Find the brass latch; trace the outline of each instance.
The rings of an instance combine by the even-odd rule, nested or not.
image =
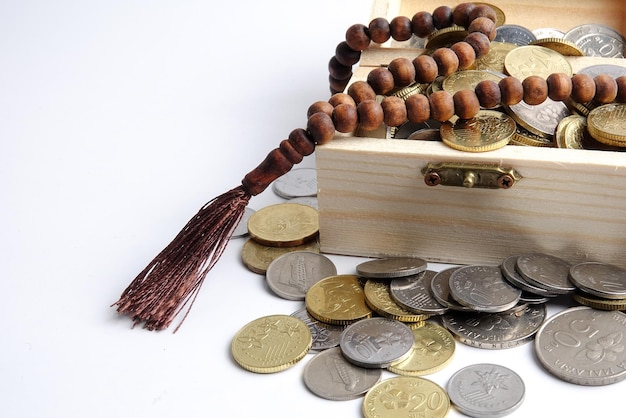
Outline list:
[[[515,185],[515,183],[521,179],[521,175],[514,169],[509,167],[502,167],[496,164],[477,164],[458,162],[450,162],[446,163],[429,163],[422,171],[425,183],[430,186],[444,185],[449,186],[460,186],[468,188],[478,187],[479,188],[508,189]]]

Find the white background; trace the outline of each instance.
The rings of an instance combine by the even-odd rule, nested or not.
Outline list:
[[[295,128],[305,126],[308,104],[329,97],[327,63],[351,23],[369,23],[371,2],[363,0],[267,1],[42,1],[26,0],[0,3],[0,239],[0,417],[211,417],[215,416],[332,417],[360,417],[361,401],[331,402],[309,394],[301,379],[307,358],[289,370],[267,376],[245,372],[230,359],[230,343],[234,334],[249,321],[270,314],[290,314],[302,305],[275,297],[265,286],[263,276],[248,271],[239,260],[243,239],[233,241],[203,286],[193,310],[179,331],[148,332],[120,316],[110,306],[134,277],[207,200],[234,186]],[[603,387],[584,387],[562,382],[545,372],[535,360],[532,344],[498,352],[458,345],[454,360],[447,368],[428,377],[444,387],[451,373],[473,362],[495,362],[517,370],[526,383],[526,400],[515,416],[607,416],[622,409],[624,383]],[[359,258],[332,256],[340,273],[353,273]],[[251,200],[254,209],[282,201],[269,190]],[[314,157],[308,157],[300,166],[314,167]],[[563,306],[550,306],[551,314]]]

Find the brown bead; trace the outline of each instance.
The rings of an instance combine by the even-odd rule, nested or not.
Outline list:
[[[317,101],[312,104],[309,107],[307,111],[307,118],[314,114],[315,113],[319,112],[323,112],[330,116],[331,116],[334,108],[329,102],[321,101]]]
[[[553,73],[548,76],[546,80],[548,88],[548,96],[551,100],[558,101],[563,101],[569,98],[571,94],[572,88],[572,84],[571,77],[564,73]]]
[[[452,12],[453,24],[460,26],[467,28],[469,26],[470,22],[469,18],[471,10],[475,7],[475,3],[463,3],[456,5]]]
[[[464,70],[470,68],[474,65],[476,59],[476,55],[474,49],[467,42],[461,41],[451,45],[450,49],[456,54],[459,61],[459,70]]]
[[[356,103],[353,98],[349,95],[345,93],[336,93],[331,96],[328,101],[333,107],[337,107],[340,104],[348,104],[354,107],[356,107]]]
[[[440,122],[443,122],[448,120],[454,116],[455,112],[453,96],[445,90],[441,90],[432,93],[428,98],[430,106],[430,112],[431,118]]]
[[[523,96],[523,100],[529,105],[533,106],[538,105],[542,103],[547,99],[548,95],[548,88],[546,80],[542,77],[536,75],[532,75],[527,77],[522,81],[522,85],[524,93]]]
[[[283,154],[282,149],[276,148],[269,152],[265,159],[253,170],[246,174],[242,181],[242,185],[252,196],[256,196],[262,192],[276,179],[290,171],[294,164]]]
[[[405,16],[397,16],[391,20],[390,24],[390,28],[391,36],[394,40],[399,41],[405,41],[411,38],[413,31],[412,33],[411,19]]]
[[[385,42],[390,39],[391,35],[390,29],[390,25],[387,19],[380,17],[375,18],[370,22],[368,27],[371,40],[376,43],[381,44]]]
[[[303,156],[307,156],[313,153],[315,149],[315,144],[313,140],[307,132],[307,131],[301,128],[297,128],[292,131],[289,136],[288,140],[297,151]]]
[[[496,26],[495,22],[490,19],[486,17],[478,17],[471,22],[468,28],[468,32],[472,33],[474,32],[478,32],[482,33],[488,37],[492,42],[496,35]]]
[[[307,130],[317,145],[322,145],[331,141],[335,134],[335,127],[331,117],[325,113],[319,112],[310,116],[307,121]]]
[[[431,56],[425,55],[418,55],[412,62],[415,69],[415,80],[419,83],[430,83],[434,81],[438,75],[438,67],[436,62]]]
[[[336,56],[333,56],[329,61],[328,66],[329,74],[334,78],[339,80],[343,80],[349,78],[352,73],[352,66],[346,66],[342,64],[337,60]]]
[[[344,103],[340,103],[334,108],[333,112],[332,117],[335,127],[338,132],[345,133],[353,132],[357,128],[358,124],[358,116],[356,106],[350,104]]]
[[[384,117],[383,122],[388,126],[396,127],[406,122],[407,118],[407,112],[404,100],[398,97],[394,96],[389,96],[382,99],[381,106],[383,110]]]
[[[419,94],[415,94],[410,96],[405,99],[405,104],[407,111],[407,119],[411,122],[416,123],[420,123],[424,122],[430,118],[430,104],[428,99],[425,95]]]
[[[284,155],[294,164],[300,163],[303,159],[303,155],[299,153],[287,139],[284,140],[279,143],[279,148]]]
[[[391,61],[388,66],[389,71],[392,73],[396,88],[397,87],[403,87],[409,85],[415,81],[415,68],[412,63],[409,59],[400,57],[401,58],[396,58]]]
[[[594,98],[596,89],[594,81],[592,77],[586,74],[582,73],[578,73],[571,77],[572,83],[572,92],[571,97],[574,102],[581,103],[585,103],[592,100]]]
[[[432,14],[433,18],[433,23],[436,29],[440,29],[445,28],[452,26],[453,21],[452,14],[452,9],[448,6],[439,6],[434,10]]]
[[[365,81],[359,80],[349,85],[347,92],[354,100],[357,104],[365,100],[373,100],[376,98],[376,94],[372,87]]]
[[[484,4],[478,4],[470,11],[469,15],[470,25],[473,20],[479,17],[487,17],[495,23],[497,22],[497,16],[494,10],[490,7]]]
[[[500,88],[496,82],[492,80],[483,80],[476,85],[475,89],[475,93],[478,99],[481,106],[487,109],[491,109],[500,106],[501,98],[501,93]]]
[[[617,95],[617,91],[618,89],[617,84],[614,78],[610,76],[605,74],[601,74],[594,77],[594,82],[596,87],[596,91],[594,99],[597,103],[604,104],[610,103],[614,101]]]
[[[383,110],[380,104],[375,100],[364,100],[357,105],[357,111],[359,118],[359,126],[365,130],[373,130],[377,128],[382,125],[384,118]]]
[[[384,95],[393,90],[394,86],[394,78],[391,72],[388,68],[382,67],[376,67],[368,73],[367,77],[367,81],[372,88],[376,94]]]
[[[347,29],[345,39],[348,45],[354,50],[359,51],[363,51],[368,47],[370,43],[369,30],[365,25],[361,24],[354,24]]]
[[[501,92],[501,100],[502,104],[509,105],[514,105],[519,103],[523,100],[524,92],[523,86],[521,81],[514,77],[508,76],[497,82]]]
[[[329,81],[330,89],[333,95],[334,94],[339,92],[343,92],[345,88],[348,84],[350,80],[348,77],[348,79],[340,80],[336,79],[329,75]]]
[[[437,64],[438,68],[438,74],[442,76],[448,76],[454,73],[458,70],[459,66],[459,59],[455,52],[449,48],[438,48],[431,55]]]
[[[626,103],[626,76],[620,76],[615,80],[617,85],[617,91],[616,102],[621,103]]]
[[[353,49],[348,45],[346,41],[341,41],[337,46],[335,50],[335,56],[338,62],[346,66],[351,66],[355,64],[360,60],[361,52]]]
[[[466,89],[457,91],[453,94],[454,112],[459,118],[464,119],[470,119],[474,117],[479,112],[480,108],[480,104],[478,99],[474,91]]]
[[[481,58],[489,52],[490,46],[490,42],[489,38],[485,35],[479,32],[472,32],[467,35],[464,40],[466,42],[474,49],[477,58]]]
[[[432,33],[435,29],[432,15],[428,12],[423,11],[415,13],[411,20],[413,33],[418,37],[422,38],[426,37]]]

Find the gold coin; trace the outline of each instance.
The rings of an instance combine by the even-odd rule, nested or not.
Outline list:
[[[312,335],[308,326],[301,320],[295,317],[287,315],[271,315],[256,319],[243,327],[234,337],[231,344],[231,352],[234,360],[244,369],[257,373],[272,373],[281,371],[293,366],[307,354],[312,344]]]
[[[542,147],[552,147],[554,143],[550,139],[537,135],[519,126],[518,125],[516,131],[510,143],[512,144],[529,146]]]
[[[455,349],[455,343],[453,335],[446,329],[440,325],[430,322],[424,322],[415,326],[409,325],[413,332],[415,341],[412,349],[407,359],[389,366],[388,370],[393,373],[408,376],[420,376],[434,373],[441,370],[451,362]]]
[[[526,45],[514,49],[508,53],[505,59],[505,69],[508,74],[521,80],[533,75],[539,76],[545,79],[552,73],[564,73],[570,76],[572,75],[572,70],[571,66],[564,56],[557,52],[546,47],[531,45]]]
[[[584,56],[585,54],[583,50],[581,49],[574,43],[565,39],[551,37],[549,38],[538,39],[530,42],[529,45],[535,45],[545,47],[555,51],[564,56]]]
[[[301,246],[289,247],[272,247],[261,244],[250,238],[243,243],[241,254],[242,261],[247,268],[252,271],[259,274],[265,274],[269,265],[273,260],[286,253],[296,251],[306,251],[320,253],[320,245],[318,240],[312,241]]]
[[[317,282],[310,287],[305,296],[305,305],[307,310],[312,317],[322,322],[335,325],[347,325],[362,319],[371,317],[373,313],[371,309],[367,305],[365,301],[364,292],[357,275],[335,275],[323,279]]]
[[[430,35],[427,39],[426,43],[425,48],[431,50],[436,49],[442,47],[447,47],[455,43],[463,40],[468,34],[467,30],[464,27],[455,25],[437,30]]]
[[[577,290],[573,294],[573,299],[582,305],[588,306],[595,309],[602,310],[626,310],[626,299],[607,299],[599,298],[595,296]]]
[[[481,110],[474,118],[467,120],[458,119],[454,122],[449,121],[442,124],[440,129],[442,140],[446,145],[458,150],[472,152],[484,152],[494,150],[502,147],[510,141],[516,129],[516,125],[514,120],[506,114],[500,112],[489,110]]]
[[[501,42],[492,42],[489,52],[476,60],[473,69],[478,70],[490,70],[499,73],[505,73],[505,59],[508,53],[519,46],[511,43]]]
[[[251,215],[248,221],[248,230],[251,238],[260,243],[265,245],[279,247],[289,247],[298,246],[313,240],[318,236],[319,228],[318,211],[314,208],[307,205],[292,203],[282,203],[268,206],[257,211]]]
[[[602,143],[610,145],[626,146],[626,104],[619,104],[615,103],[601,106],[591,111],[587,117],[588,131],[593,138]]]
[[[484,5],[488,6],[495,12],[496,16],[496,26],[501,26],[505,24],[506,20],[506,16],[503,10],[494,5],[489,3],[479,2],[474,2],[474,5]]]
[[[555,141],[558,148],[577,149],[584,149],[583,142],[584,135],[587,129],[586,117],[578,115],[571,115],[562,119],[557,126],[555,137]]]
[[[399,89],[395,91],[390,94],[391,96],[395,96],[405,100],[409,97],[416,94],[423,94],[426,90],[428,86],[427,84],[414,83],[410,85]]]
[[[370,389],[365,395],[362,406],[362,411],[365,418],[410,418],[415,417],[442,418],[446,416],[450,409],[450,400],[447,393],[442,387],[431,381],[421,377],[405,376],[399,376],[383,380]]]
[[[366,303],[372,310],[382,316],[394,319],[403,322],[408,322],[412,323],[424,321],[428,318],[428,315],[414,313],[400,306],[392,299],[388,280],[384,281],[369,279],[364,286],[364,295]]]
[[[487,80],[495,81],[497,83],[504,77],[489,71],[475,70],[467,70],[454,73],[444,79],[442,83],[442,89],[453,95],[455,93],[461,90],[470,90],[474,91],[476,86],[482,81]]]

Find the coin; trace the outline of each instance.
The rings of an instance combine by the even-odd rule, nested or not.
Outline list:
[[[613,384],[626,379],[626,352],[623,339],[626,334],[626,314],[618,311],[603,311],[584,306],[569,308],[548,318],[538,331],[535,337],[535,354],[539,362],[548,372],[565,381],[576,384],[594,386]]]
[[[281,203],[264,207],[253,214],[248,221],[248,230],[251,237],[256,241],[264,245],[280,247],[294,247],[315,240],[318,235],[319,230],[318,211],[310,206],[291,203]]]
[[[571,115],[570,111],[564,103],[559,101],[554,101],[548,98],[542,103],[538,105],[529,105],[523,101],[515,105],[507,106],[502,106],[505,110],[520,126],[534,134],[548,139],[553,138],[554,134],[559,122],[565,117]]]
[[[243,216],[239,223],[235,227],[231,239],[234,238],[244,237],[244,236],[248,235],[247,223],[250,216],[256,211],[251,208],[246,206]]]
[[[482,312],[504,312],[514,307],[518,302],[521,295],[521,290],[511,285],[504,279],[500,267],[496,266],[470,265],[462,267],[451,274],[449,281],[451,295],[462,305],[472,308],[472,310]]]
[[[537,40],[549,38],[557,38],[561,39],[564,37],[565,33],[562,31],[558,29],[552,28],[536,28],[538,29],[533,29],[532,32],[535,36]]]
[[[340,401],[357,399],[379,382],[382,376],[382,369],[368,369],[356,366],[346,360],[338,346],[318,353],[308,361],[303,372],[303,380],[309,390],[316,395],[325,399]]]
[[[396,128],[392,130],[392,139],[408,139],[409,136],[415,132],[420,130],[433,128],[438,130],[442,123],[434,120],[428,120],[421,123],[407,122]]]
[[[431,50],[436,49],[442,47],[447,47],[455,43],[463,40],[468,34],[467,30],[463,27],[454,25],[449,27],[448,27],[437,30],[428,36],[425,48]]]
[[[362,409],[364,418],[412,418],[418,416],[433,418],[443,418],[448,414],[450,407],[450,401],[446,392],[442,387],[431,381],[422,377],[404,376],[398,376],[383,380],[368,391],[363,400]]]
[[[453,95],[460,90],[475,90],[476,85],[485,80],[493,81],[497,83],[505,76],[497,74],[491,71],[471,70],[466,70],[453,73],[445,78],[442,84],[443,90],[448,92]]]
[[[340,338],[340,348],[347,360],[358,366],[366,368],[386,368],[391,364],[407,358],[414,343],[413,333],[407,325],[399,321],[388,318],[375,317],[361,320],[350,325],[345,329]]]
[[[231,344],[231,352],[234,360],[244,369],[257,373],[272,373],[281,371],[293,366],[307,355],[312,343],[312,336],[306,324],[298,318],[286,315],[271,315],[256,319],[245,325],[234,337]]]
[[[391,298],[399,305],[412,312],[427,315],[440,315],[446,312],[448,308],[437,301],[432,294],[432,283],[433,279],[438,273],[431,270],[426,270],[423,272],[414,276],[393,279],[389,284]]]
[[[489,52],[481,57],[476,59],[474,67],[475,70],[490,70],[499,73],[505,73],[505,66],[504,64],[506,55],[513,49],[517,48],[517,45],[510,43],[493,41],[491,45]]]
[[[356,275],[337,275],[325,278],[312,285],[305,297],[305,305],[308,311],[315,319],[329,324],[340,325],[347,325],[359,320],[372,317],[372,311],[366,304],[363,290]]]
[[[584,51],[586,56],[595,56],[607,58],[623,58],[626,42],[623,36],[617,31],[605,25],[592,23],[580,25],[572,28],[564,34],[564,39],[571,41]]]
[[[501,26],[505,24],[506,19],[506,15],[504,11],[500,8],[490,3],[482,2],[473,2],[474,5],[485,5],[489,7],[495,12],[496,16],[496,26]]]
[[[525,397],[525,386],[521,377],[514,371],[506,367],[495,364],[481,363],[464,367],[453,374],[448,381],[446,388],[452,404],[463,414],[473,417],[501,417],[511,414],[521,406]]]
[[[308,326],[312,336],[312,344],[309,352],[316,352],[325,350],[339,346],[339,338],[345,327],[341,326],[328,324],[317,320],[311,316],[305,308],[301,308],[292,313],[291,315],[303,321]]]
[[[548,38],[544,38],[533,41],[528,45],[535,45],[545,47],[554,51],[555,51],[564,56],[584,56],[585,52],[572,42],[562,38],[554,37],[550,37]]]
[[[601,106],[591,111],[587,117],[588,130],[591,136],[598,141],[610,145],[626,146],[626,104],[620,104],[614,103]]]
[[[533,133],[522,127],[518,125],[516,128],[516,131],[510,143],[511,144],[530,146],[541,147],[551,147],[554,145],[553,141],[549,138],[544,137]]]
[[[570,267],[569,278],[576,287],[585,292],[598,297],[608,299],[626,299],[626,270],[620,267],[611,264],[598,262],[583,262]]]
[[[409,135],[406,139],[411,140],[434,141],[441,141],[440,129],[432,128],[422,129],[414,132]]]
[[[493,41],[497,42],[501,42],[508,43],[520,46],[524,46],[537,39],[536,38],[535,35],[528,29],[522,26],[510,24],[499,26],[496,30],[496,35]]]
[[[578,71],[579,74],[587,74],[593,78],[599,75],[605,74],[610,76],[614,78],[617,78],[621,76],[626,75],[626,68],[621,66],[610,64],[596,64],[583,68]]]
[[[555,137],[555,141],[558,148],[579,149],[585,149],[583,142],[587,128],[586,118],[579,115],[571,115],[562,119],[557,126]]]
[[[279,196],[288,199],[299,197],[308,197],[317,195],[317,182],[316,169],[312,168],[296,168],[298,169],[293,169],[275,180],[272,184],[273,191]]]
[[[443,142],[451,148],[463,151],[474,152],[484,152],[494,150],[505,146],[512,138],[516,128],[515,121],[504,113],[491,110],[481,110],[474,118],[466,120],[458,119],[454,122],[448,121],[442,124],[440,131]]]
[[[386,279],[391,279],[399,277],[404,277],[417,274],[423,271],[427,268],[427,262],[421,258],[415,257],[384,257],[363,262],[357,265],[356,270],[358,275],[365,278]]]
[[[274,247],[261,244],[251,239],[247,239],[244,243],[241,252],[241,258],[244,265],[253,272],[264,275],[272,261],[280,256],[293,251],[303,251],[320,252],[320,244],[317,240],[295,247]]]
[[[396,374],[407,376],[421,376],[431,374],[441,370],[451,362],[455,349],[455,343],[454,338],[450,332],[443,327],[435,323],[426,321],[422,323],[410,326],[414,336],[414,345],[407,359],[400,362],[391,364],[388,368],[389,371]]]
[[[471,308],[461,305],[454,299],[450,293],[449,279],[452,274],[461,267],[452,267],[440,271],[433,279],[431,283],[431,290],[434,298],[441,304],[451,310],[458,311],[473,311]]]
[[[404,100],[413,95],[418,94],[423,94],[426,90],[428,84],[413,83],[408,86],[403,87],[390,93],[389,95],[398,97]]]
[[[273,292],[284,299],[293,300],[304,300],[306,293],[311,285],[324,278],[329,276],[333,276],[337,274],[337,269],[333,262],[327,257],[321,254],[315,252],[299,251],[294,251],[282,255],[273,260],[268,267],[266,273],[266,280],[269,287]]]
[[[526,292],[543,297],[548,297],[550,298],[558,295],[549,291],[542,287],[537,286],[532,283],[527,281],[524,277],[517,272],[516,267],[518,255],[510,256],[504,259],[500,267],[504,278],[514,286]]]
[[[392,299],[390,292],[390,283],[387,281],[383,281],[375,279],[368,279],[364,287],[365,300],[368,306],[375,312],[382,316],[404,322],[409,322],[411,323],[424,321],[429,317],[426,314],[412,311],[405,308]]]
[[[533,75],[541,77],[545,79],[552,73],[564,73],[570,76],[572,75],[572,70],[571,66],[564,56],[553,50],[545,47],[534,45],[526,45],[517,48],[508,53],[505,59],[505,69],[508,74],[521,80]]]
[[[516,270],[524,279],[538,287],[542,287],[552,293],[557,294],[566,294],[574,291],[575,287],[569,279],[570,263],[565,260],[558,257],[542,253],[531,253],[518,256],[516,263]]]
[[[575,301],[582,305],[590,307],[595,309],[608,311],[621,310],[626,310],[626,299],[612,299],[600,298],[596,296],[586,293],[580,290],[576,290],[572,296]]]

